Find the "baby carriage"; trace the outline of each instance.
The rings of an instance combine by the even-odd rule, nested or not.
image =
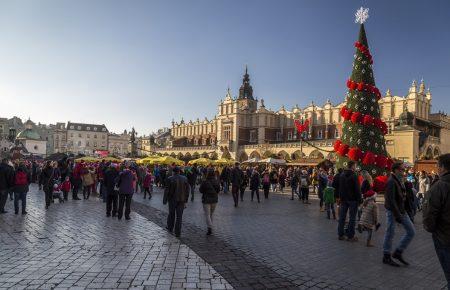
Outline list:
[[[53,203],[55,198],[59,199],[59,203],[64,203],[62,188],[62,187],[59,181],[55,180],[54,182],[52,194],[52,201]]]

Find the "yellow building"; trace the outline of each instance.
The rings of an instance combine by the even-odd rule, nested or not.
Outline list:
[[[255,157],[262,158],[276,155],[288,159],[313,158],[334,158],[334,154],[319,150],[301,141],[294,126],[294,120],[310,120],[310,125],[303,137],[318,148],[331,151],[335,139],[340,137],[343,119],[340,114],[340,110],[346,103],[332,104],[329,99],[324,105],[320,106],[312,102],[305,108],[294,107],[288,111],[283,105],[279,110],[274,111],[265,107],[264,100],[254,97],[247,68],[237,97],[232,96],[229,88],[224,98],[219,102],[218,111],[214,118],[201,120],[172,122],[170,143],[166,146],[155,148],[157,152],[187,159],[203,156],[218,157],[231,157],[240,161]],[[411,162],[421,158],[434,158],[442,152],[450,152],[450,118],[442,113],[431,113],[432,94],[421,81],[419,88],[414,80],[406,96],[393,96],[389,89],[385,96],[379,100],[380,114],[388,126],[388,131],[386,149],[392,157]]]

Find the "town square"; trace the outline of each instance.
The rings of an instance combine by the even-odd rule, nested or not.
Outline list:
[[[17,1],[0,1],[0,33],[5,37],[0,49],[0,164],[0,289],[450,289],[450,122],[448,97],[450,93],[448,35],[450,3],[443,0],[423,1],[265,1],[55,1]]]

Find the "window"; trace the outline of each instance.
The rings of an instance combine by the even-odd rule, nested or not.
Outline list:
[[[102,128],[102,131],[105,132],[106,130],[106,128]]]
[[[38,151],[36,150],[38,150],[38,146],[36,144],[34,147],[34,150]]]
[[[95,139],[97,139],[97,135],[95,133],[94,138]]]
[[[70,129],[74,129],[74,126],[72,125],[71,124]]]
[[[335,129],[334,136],[335,138],[339,138],[340,137],[339,134],[339,130],[337,129]]]
[[[78,141],[78,147],[81,147],[81,141]]]
[[[102,139],[106,139],[106,136],[104,135],[102,135]]]
[[[72,139],[74,137],[73,133],[71,133],[70,136]]]
[[[97,142],[94,142],[94,147],[97,147]]]
[[[82,137],[81,133],[79,133],[78,136],[80,139]]]
[[[251,130],[250,132],[249,141],[252,142],[256,142],[257,140],[257,131],[255,130]]]
[[[80,130],[81,130],[81,126],[77,126],[77,129]]]
[[[89,132],[91,128],[89,127],[86,128]]]
[[[90,134],[87,134],[87,138],[90,138]]]
[[[198,144],[198,139],[194,139],[194,146],[197,146]]]
[[[94,127],[94,131],[97,131],[97,127]]]
[[[231,140],[231,126],[227,125],[229,126],[224,126],[224,130],[223,134],[224,140],[228,140],[227,141]]]
[[[292,140],[293,139],[292,136],[293,136],[291,131],[287,133],[287,138],[288,140]]]
[[[282,133],[280,132],[276,132],[276,141],[281,141],[282,139]]]
[[[90,146],[90,144],[88,140],[86,143],[86,146]]]
[[[317,139],[322,139],[323,137],[323,131],[321,130],[320,129],[317,133]]]

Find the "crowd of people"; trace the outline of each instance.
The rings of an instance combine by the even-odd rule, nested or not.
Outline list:
[[[227,194],[231,191],[235,208],[244,200],[246,189],[250,189],[250,201],[261,202],[260,190],[263,190],[265,200],[269,198],[270,193],[283,193],[287,184],[290,188],[291,201],[297,198],[305,205],[310,205],[309,193],[316,194],[319,200],[319,211],[325,213],[324,217],[338,221],[337,231],[339,240],[358,241],[356,234],[366,232],[365,245],[373,248],[372,235],[381,227],[377,199],[377,194],[373,179],[367,171],[358,171],[354,161],[348,161],[346,168],[335,171],[333,167],[288,167],[239,165],[218,167],[210,166],[141,165],[131,162],[117,164],[105,161],[93,163],[80,162],[76,163],[71,159],[56,161],[11,163],[11,160],[3,159],[0,165],[0,213],[6,213],[5,206],[9,195],[14,202],[15,214],[26,214],[26,202],[30,184],[35,182],[44,193],[46,210],[57,200],[61,203],[68,200],[71,191],[73,200],[80,200],[78,195],[81,191],[84,200],[89,200],[94,193],[106,204],[106,216],[130,219],[132,195],[138,192],[142,193],[144,199],[152,199],[153,186],[164,188],[163,204],[168,204],[167,230],[179,237],[181,233],[183,212],[189,199],[193,202],[197,185],[201,194],[208,236],[213,233],[213,217],[219,198],[219,193]],[[425,229],[433,233],[433,239],[437,253],[448,279],[450,247],[450,154],[440,156],[439,163],[439,173],[416,172],[412,169],[405,169],[402,162],[394,163],[384,191],[384,205],[386,212],[386,229],[383,245],[383,263],[397,267],[401,264],[408,265],[402,254],[415,236],[414,220],[417,211],[423,211]],[[393,236],[399,223],[406,230],[398,246],[392,251]]]

